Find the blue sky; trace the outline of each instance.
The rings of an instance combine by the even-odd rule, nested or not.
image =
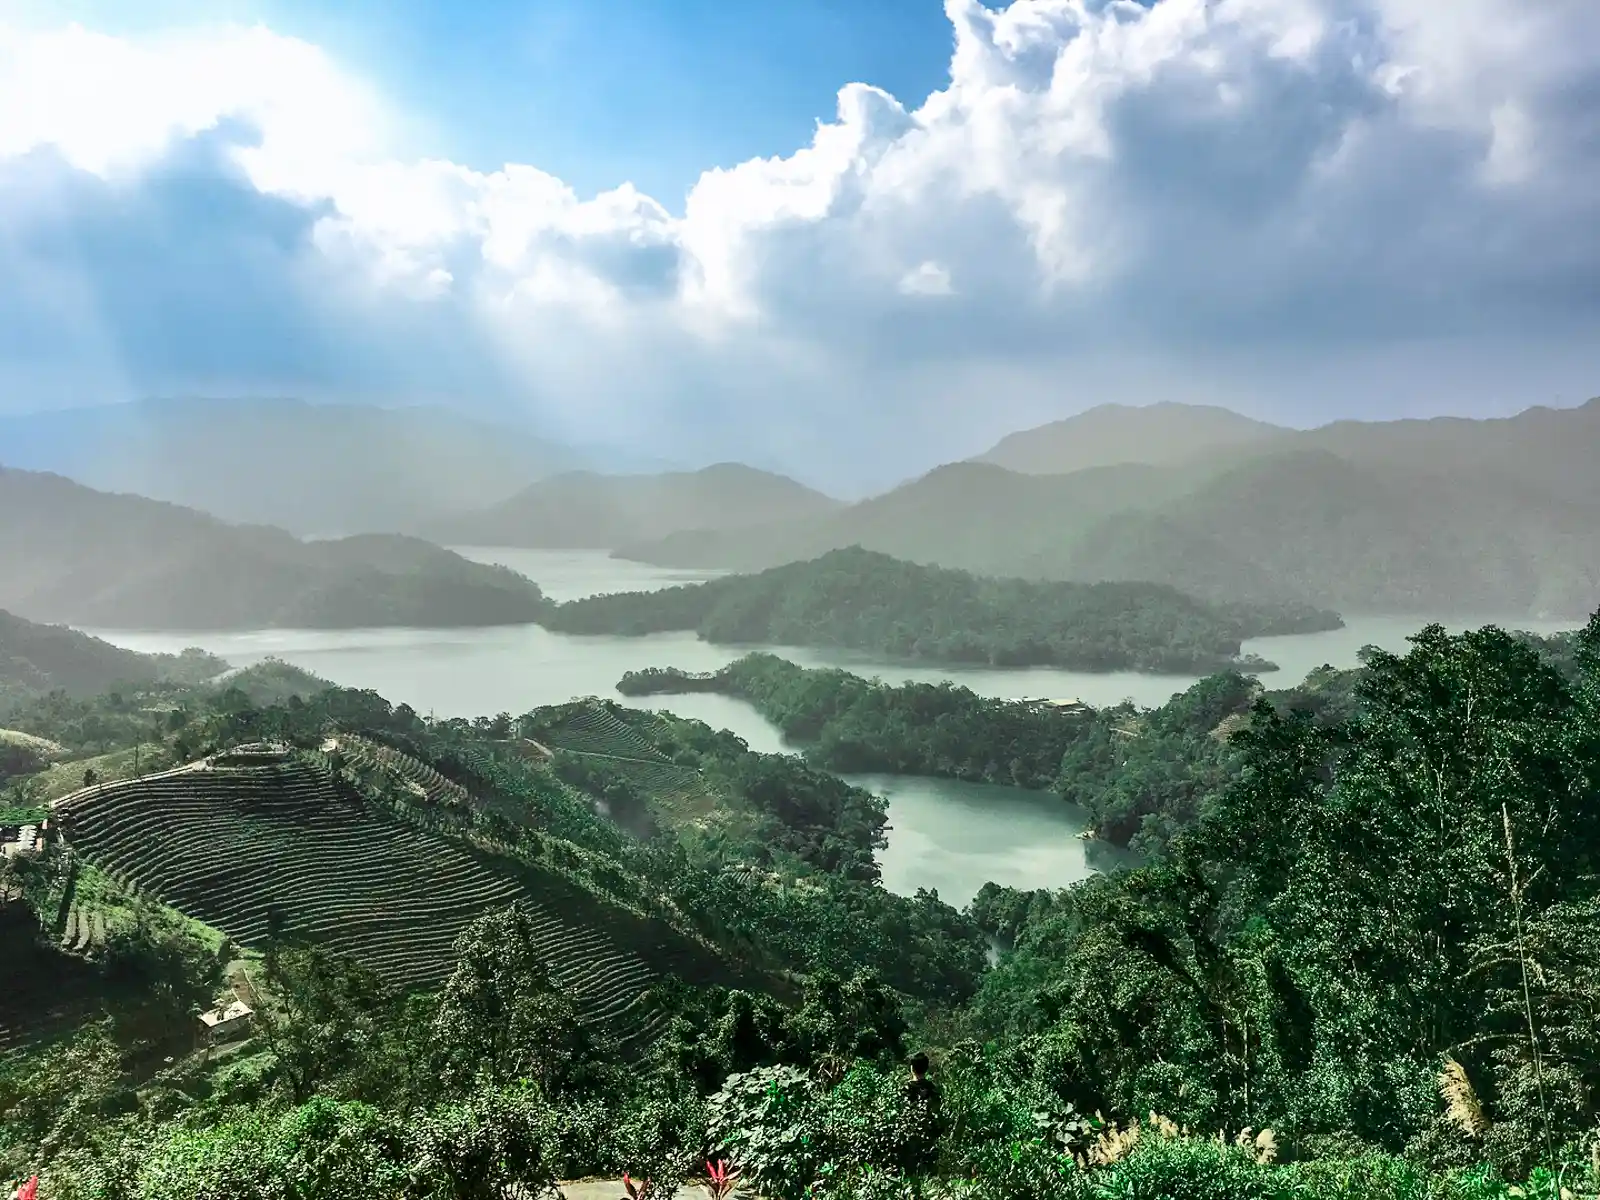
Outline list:
[[[781,0],[739,7],[688,0],[455,4],[262,0],[0,0],[0,410],[13,412],[176,393],[445,404],[537,427],[548,435],[691,462],[746,457],[845,491],[868,488],[979,449],[1010,430],[1108,402],[1214,402],[1285,424],[1442,413],[1497,414],[1600,392],[1600,6],[1584,0],[1021,0],[987,7],[976,0]]]
[[[833,118],[838,88],[846,81],[869,81],[913,103],[946,83],[953,35],[940,0],[769,0],[747,5],[701,0],[470,0],[341,0],[337,4],[303,0],[62,0],[32,12],[130,34],[204,21],[266,22],[275,29],[319,43],[381,85],[412,117],[411,151],[488,169],[506,162],[533,162],[587,193],[630,181],[675,209],[703,169],[772,154],[808,141],[817,121]]]

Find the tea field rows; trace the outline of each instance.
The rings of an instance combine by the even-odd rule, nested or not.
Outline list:
[[[260,947],[276,923],[284,936],[311,941],[364,962],[396,987],[429,987],[441,984],[453,968],[455,940],[473,919],[520,898],[533,905],[542,952],[555,979],[571,989],[586,1020],[606,1023],[621,1037],[640,1035],[650,1015],[639,1000],[658,975],[639,954],[618,944],[605,930],[602,913],[577,911],[569,889],[538,895],[537,872],[502,873],[456,842],[390,821],[312,762],[293,756],[249,767],[217,765],[109,784],[76,795],[57,809],[69,842],[84,859],[132,888],[227,934],[241,945]]]

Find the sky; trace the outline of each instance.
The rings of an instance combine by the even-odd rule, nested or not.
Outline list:
[[[981,450],[1005,433],[1107,402],[1201,401],[1290,425],[1446,413],[1493,415],[1600,395],[1600,5],[1591,0],[1113,0],[774,0],[738,6],[701,0],[387,0],[0,0],[0,413],[178,394],[441,404],[534,427],[553,437],[693,463],[741,457],[850,492]]]

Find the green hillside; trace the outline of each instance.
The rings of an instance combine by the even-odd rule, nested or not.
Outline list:
[[[817,922],[830,914],[825,892],[779,888],[726,871],[760,868],[777,879],[826,878],[856,890],[892,924],[909,920],[916,907],[873,887],[883,821],[881,801],[791,757],[753,754],[738,739],[694,723],[587,701],[494,720],[429,722],[365,692],[299,689],[261,705],[250,700],[251,671],[210,687],[175,691],[169,686],[82,702],[52,696],[23,707],[12,718],[20,732],[55,735],[63,762],[15,785],[18,794],[50,799],[58,775],[70,790],[55,810],[80,861],[137,893],[258,949],[274,938],[305,940],[364,962],[392,987],[433,986],[450,971],[452,941],[474,917],[518,897],[556,922],[541,953],[561,980],[592,972],[610,999],[632,1000],[663,977],[725,982],[741,977],[713,948],[731,939],[744,963],[781,990],[785,974],[814,961]],[[934,949],[871,924],[829,941],[829,954],[876,966],[911,991],[969,989],[978,949],[969,942]],[[620,958],[603,944],[620,937]]]
[[[118,684],[140,685],[162,680],[194,683],[213,677],[225,670],[228,664],[199,650],[187,650],[181,655],[156,655],[133,652],[65,627],[39,624],[0,610],[0,717],[13,702],[57,690],[79,697],[104,693]]]
[[[0,468],[0,509],[8,515],[0,527],[0,606],[26,618],[92,627],[189,630],[410,625],[450,626],[526,622],[541,612],[543,600],[537,586],[506,568],[481,565],[411,537],[368,535],[329,541],[302,541],[277,528],[230,525],[196,511],[133,496],[97,492],[57,476]]]
[[[243,945],[262,945],[274,927],[286,937],[316,939],[335,952],[353,954],[401,987],[436,981],[450,972],[450,946],[464,926],[490,908],[504,906],[519,893],[515,883],[493,875],[443,840],[375,820],[361,799],[340,794],[330,773],[286,754],[236,766],[223,760],[93,787],[55,807],[67,843],[87,861],[131,887],[226,933]]]
[[[73,1029],[104,1009],[104,983],[86,959],[67,953],[43,939],[33,913],[21,904],[0,902],[0,954],[7,965],[7,986],[0,990],[0,1056],[30,1042]]]
[[[1594,554],[1589,515],[1573,504],[1512,484],[1471,476],[1428,476],[1417,470],[1356,464],[1323,450],[1305,450],[1263,458],[1224,472],[1177,503],[1158,511],[1106,520],[1068,546],[1058,570],[1085,577],[1153,578],[1207,596],[1247,593],[1294,599],[1315,595],[1343,611],[1585,614],[1600,594],[1600,556]]]
[[[642,834],[664,829],[697,852],[733,858],[740,865],[829,875],[869,883],[879,879],[875,853],[882,845],[886,821],[881,800],[825,771],[811,769],[790,756],[751,754],[733,735],[664,714],[635,711],[591,700],[536,711],[524,718],[523,728],[542,746],[552,750],[555,774],[603,801],[609,819]]]
[[[1139,583],[1072,584],[984,578],[962,571],[925,567],[855,547],[759,573],[652,592],[605,595],[561,604],[540,620],[546,627],[570,633],[635,635],[691,629],[706,641],[727,644],[767,643],[835,647],[907,660],[1009,666],[1053,665],[1080,670],[1206,671],[1240,663],[1240,640],[1268,634],[1338,628],[1338,615],[1299,604],[1219,605],[1196,600],[1170,587]]]
[[[611,1022],[616,1035],[635,1034],[648,1014],[638,1002],[660,972],[609,932],[605,908],[594,899],[575,907],[571,885],[529,866],[504,862],[442,837],[389,819],[333,772],[293,753],[235,754],[193,770],[183,769],[93,788],[56,807],[65,840],[86,861],[136,891],[221,931],[242,946],[262,949],[274,938],[315,944],[326,952],[353,957],[394,990],[436,986],[452,973],[456,940],[475,919],[518,900],[525,902],[534,922],[538,952],[587,1020]]]

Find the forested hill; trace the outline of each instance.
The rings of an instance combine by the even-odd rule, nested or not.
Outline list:
[[[11,702],[60,690],[72,696],[96,695],[122,684],[141,685],[163,680],[194,684],[216,676],[228,668],[226,662],[195,648],[178,655],[136,653],[64,627],[38,624],[0,610],[0,717]]]
[[[672,695],[706,692],[732,696],[749,703],[793,744],[802,745],[807,759],[838,772],[926,775],[1044,790],[1053,787],[1064,755],[1081,737],[1087,710],[985,697],[950,682],[891,685],[836,669],[807,669],[770,654],[754,652],[712,673],[699,674],[656,668],[625,674],[616,687],[623,696]]]
[[[27,618],[89,627],[195,630],[277,627],[462,626],[525,622],[536,619],[546,604],[535,584],[503,567],[482,565],[415,538],[369,535],[326,541],[303,541],[278,528],[232,525],[195,510],[133,496],[94,491],[60,476],[0,468],[0,606]]]
[[[1078,584],[983,578],[961,571],[921,566],[855,547],[763,572],[652,592],[599,596],[559,605],[540,621],[559,632],[632,636],[691,629],[707,641],[726,644],[759,643],[842,648],[909,661],[1007,666],[1051,665],[1089,671],[1198,672],[1240,664],[1241,641],[1248,637],[1339,628],[1339,616],[1302,605],[1254,606],[1209,604],[1162,585],[1131,583]],[[1270,669],[1270,663],[1250,662],[1251,669]]]

